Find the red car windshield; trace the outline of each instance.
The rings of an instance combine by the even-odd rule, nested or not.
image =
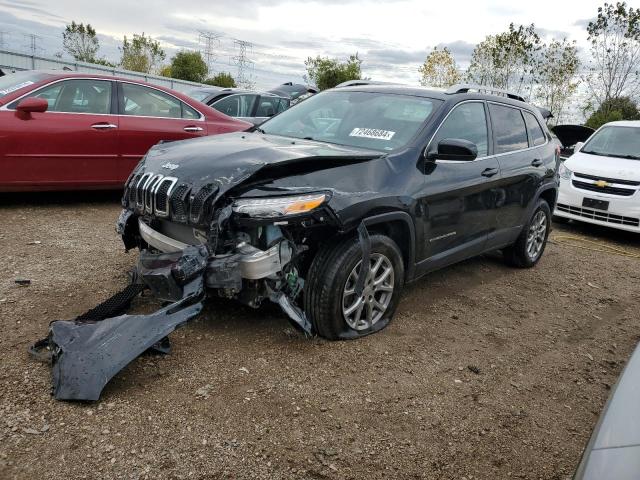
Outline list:
[[[46,73],[34,71],[24,71],[10,74],[0,77],[0,98],[1,98],[20,89],[36,83],[46,78],[52,76]]]

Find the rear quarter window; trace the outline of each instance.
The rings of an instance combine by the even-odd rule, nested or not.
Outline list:
[[[546,137],[541,126],[536,118],[533,114],[529,112],[523,111],[523,113],[531,141],[533,146],[538,146],[544,144],[546,141]]]
[[[493,127],[494,141],[494,153],[497,154],[510,152],[528,148],[528,138],[524,120],[520,110],[516,108],[490,103],[489,108]]]

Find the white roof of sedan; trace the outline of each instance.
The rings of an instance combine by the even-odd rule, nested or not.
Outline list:
[[[609,126],[609,125],[613,126],[634,127],[640,127],[640,120],[629,120],[625,121],[617,121],[609,122],[602,126]]]

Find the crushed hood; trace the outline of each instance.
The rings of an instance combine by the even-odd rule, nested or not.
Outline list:
[[[262,168],[269,166],[281,166],[304,163],[312,170],[322,167],[323,163],[330,163],[334,166],[342,162],[349,163],[369,160],[382,157],[384,153],[376,151],[337,145],[252,132],[238,132],[183,141],[159,144],[149,151],[140,172],[153,172],[168,176],[173,176],[196,185],[203,185],[207,183],[220,183],[220,190],[227,190],[240,183]]]
[[[568,125],[557,125],[551,128],[552,132],[556,135],[564,147],[571,147],[578,142],[584,142],[593,134],[595,130],[589,127],[578,125],[566,124]]]

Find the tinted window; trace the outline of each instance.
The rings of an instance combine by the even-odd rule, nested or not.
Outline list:
[[[534,146],[542,145],[546,142],[546,138],[544,133],[538,121],[533,114],[523,111],[524,116],[529,134]]]
[[[343,91],[328,91],[311,97],[262,124],[261,128],[265,133],[298,138],[309,138],[314,140],[343,145],[368,148],[383,151],[391,151],[407,144],[425,123],[440,101],[424,97],[367,92]]]
[[[230,95],[210,105],[215,109],[229,116],[236,117],[250,117],[252,114],[253,106],[257,96],[255,95]]]
[[[111,97],[112,83],[109,81],[95,80],[65,80],[42,88],[28,95],[29,97],[46,99],[48,104],[48,111],[54,112],[100,114],[109,114],[111,111]],[[14,102],[9,108],[15,108],[18,102]]]
[[[527,133],[522,115],[519,109],[489,103],[489,107],[492,120],[495,146],[495,154],[504,153],[527,148],[528,144]]]
[[[187,119],[198,119],[200,118],[200,114],[194,109],[188,105],[184,103],[182,103],[182,118]]]
[[[482,157],[487,156],[488,150],[488,139],[486,115],[483,103],[475,102],[470,103],[464,103],[454,108],[438,131],[432,142],[433,149],[437,146],[438,142],[444,139],[461,139],[469,141],[475,144],[478,150],[478,157]]]
[[[162,91],[135,84],[126,83],[122,83],[122,88],[124,104],[124,115],[146,116],[151,117],[184,118],[193,118],[193,112],[187,113],[191,108],[176,98]],[[200,116],[196,114],[196,118]]]
[[[283,98],[275,97],[260,97],[260,102],[257,109],[255,116],[258,117],[270,117],[286,109],[286,105]]]

